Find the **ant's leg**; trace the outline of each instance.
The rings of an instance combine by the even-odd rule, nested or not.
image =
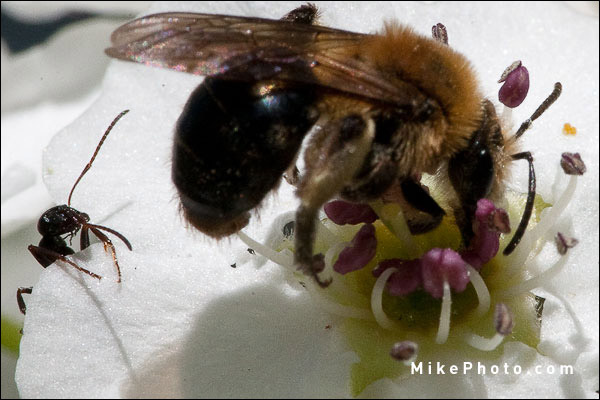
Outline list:
[[[72,266],[78,270],[100,280],[102,277],[84,268],[80,267],[75,263],[69,260],[63,255],[57,252],[45,248],[32,245],[28,245],[29,250],[39,263],[40,259],[44,260],[53,260],[50,264],[45,265],[41,264],[45,267],[53,263],[57,260],[60,260]]]
[[[33,287],[20,287],[17,289],[17,293],[16,295],[19,308],[22,314],[26,315],[26,307],[22,294],[31,294],[32,292]]]
[[[64,239],[59,236],[43,236],[38,244],[37,248],[42,248],[51,252],[35,252],[30,249],[33,255],[36,259],[44,268],[52,264],[56,261],[57,257],[54,255],[57,253],[64,256],[76,253],[69,247],[67,245]],[[30,246],[35,249],[35,246]]]
[[[83,250],[90,246],[89,235],[89,230],[87,224],[83,224],[81,229],[80,238],[80,250]]]
[[[103,242],[105,251],[109,248],[118,274],[118,278],[117,282],[120,283],[121,281],[121,273],[119,265],[117,260],[115,248],[110,239],[103,233],[93,225],[88,225],[91,231]]]
[[[95,228],[97,230],[104,230],[116,236],[127,246],[130,251],[132,251],[132,247],[130,243],[123,235],[116,231],[110,228],[100,225],[88,223],[84,225],[91,229]],[[97,232],[96,235],[98,236]],[[105,235],[102,236],[106,237]]]
[[[310,142],[305,154],[306,171],[299,182],[298,193],[302,203],[296,212],[295,238],[295,263],[300,270],[313,277],[321,287],[326,287],[331,281],[322,281],[317,274],[324,268],[323,254],[313,255],[313,247],[315,236],[315,223],[320,207],[352,182],[355,175],[362,165],[370,149],[374,137],[375,123],[371,120],[365,120],[359,115],[351,115],[342,119],[329,122]]]

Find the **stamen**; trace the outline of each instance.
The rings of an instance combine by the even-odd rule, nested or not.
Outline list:
[[[450,326],[451,308],[451,297],[450,286],[448,282],[444,280],[443,291],[442,305],[441,310],[440,319],[436,341],[437,344],[442,344],[446,342],[448,338]]]
[[[508,131],[512,131],[512,127],[513,123],[512,118],[513,111],[512,113],[512,108],[505,106],[503,106],[503,110],[500,119],[501,117],[502,125],[509,128],[507,128]]]
[[[517,247],[513,260],[509,263],[510,267],[506,272],[510,275],[515,275],[523,268],[526,263],[527,259],[535,254],[533,250],[539,240],[545,236],[549,230],[561,216],[572,199],[577,186],[578,177],[577,173],[569,176],[568,184],[564,191],[560,196],[551,209],[544,213],[538,224],[525,233],[521,242],[521,246]],[[565,161],[565,153],[561,159],[561,165],[568,161],[572,161],[572,159],[567,157]],[[583,163],[579,157],[576,164],[579,165],[579,161]],[[581,170],[581,167],[575,169]]]
[[[249,247],[253,249],[262,256],[277,264],[290,269],[294,268],[293,258],[279,252],[275,251],[269,247],[262,244],[252,239],[240,230],[237,234],[240,239]]]
[[[478,297],[479,304],[475,312],[475,316],[481,316],[485,315],[488,311],[490,307],[491,300],[489,291],[484,281],[478,271],[474,269],[471,265],[467,264],[466,266],[468,271],[470,280],[475,290]]]
[[[563,193],[553,206],[539,222],[537,225],[530,230],[529,234],[534,243],[546,234],[546,232],[550,229],[565,210],[572,199],[577,186],[578,176],[576,175],[571,175],[567,187]]]
[[[494,317],[494,321],[496,332],[504,336],[506,336],[513,332],[514,324],[513,317],[507,306],[503,303],[498,303],[495,308]]]
[[[326,272],[329,268],[329,272],[333,272],[331,270],[333,267],[333,258],[349,245],[349,242],[339,242],[330,247],[326,252],[324,257],[325,267],[325,268],[323,272]]]
[[[516,61],[504,71],[501,78],[498,82],[500,83],[504,83],[500,89],[498,95],[499,101],[506,106],[515,108],[523,102],[529,90],[529,74],[527,69],[522,65],[520,61]]]
[[[470,345],[470,346],[482,351],[492,351],[496,349],[500,345],[504,339],[504,336],[498,333],[497,333],[491,338],[487,338],[471,333],[467,333],[464,338],[465,342]]]
[[[499,295],[505,298],[512,297],[524,293],[531,291],[531,290],[542,286],[548,283],[553,278],[562,271],[568,261],[569,253],[563,256],[551,267],[537,276],[522,282],[518,285],[512,287],[504,291]]]
[[[315,226],[316,228],[315,236],[319,238],[319,240],[326,244],[328,248],[334,245],[340,241],[338,237],[328,228],[324,225],[320,218],[317,218]]]
[[[505,336],[510,334],[514,325],[512,315],[506,305],[502,303],[498,303],[495,308],[494,319],[496,334],[490,339],[471,333],[466,334],[463,338],[470,346],[483,351],[493,351],[501,344]]]
[[[410,365],[410,363],[416,359],[418,351],[418,346],[416,342],[408,341],[396,342],[390,351],[390,356],[395,359],[399,361],[403,361],[405,365]]]
[[[446,28],[443,24],[439,23],[438,23],[432,27],[432,35],[434,39],[444,44],[448,45],[448,36]]]
[[[565,255],[569,249],[574,247],[578,244],[578,240],[574,238],[568,237],[559,232],[555,237],[555,243],[558,251],[560,255]]]
[[[295,211],[290,211],[282,214],[275,219],[270,226],[265,237],[264,243],[272,247],[278,245],[285,239],[291,239],[285,235],[283,228],[288,225],[289,222],[294,223],[295,215]],[[293,229],[292,234],[293,236]]]
[[[325,204],[323,207],[324,212],[331,221],[338,225],[343,225],[347,224],[356,225],[362,223],[373,223],[378,217],[374,211],[369,205],[365,204],[350,203],[342,200],[335,200]]]
[[[410,231],[401,209],[394,215],[390,215],[389,210],[384,209],[384,203],[380,200],[379,200],[368,203],[391,233],[392,232],[404,245],[406,249],[414,249],[412,256],[415,258],[421,253],[421,248],[415,241]]]
[[[289,211],[291,212],[286,212],[278,216],[270,225],[263,241],[264,245],[273,249],[281,248],[284,243],[286,247],[291,246],[293,241],[293,227],[295,223],[294,219],[295,217],[295,211]],[[251,259],[251,254],[245,250],[241,255],[237,256],[236,259],[241,265]],[[268,258],[262,257],[252,257],[255,267],[258,268],[265,264],[268,260]],[[284,228],[291,226],[291,237],[288,237]],[[290,234],[288,227],[287,233]],[[285,244],[285,240],[289,241]]]
[[[369,223],[368,224],[364,224],[351,241],[350,245],[340,252],[338,258],[333,267],[334,271],[343,275],[363,268],[372,260],[376,253],[377,241],[375,234],[375,227]]]
[[[322,272],[325,276],[332,275],[334,274],[333,265],[333,260],[341,251],[349,245],[349,242],[340,242],[335,244],[326,251],[324,258],[325,267]],[[345,284],[343,279],[335,279],[329,288],[329,290],[339,294],[347,298],[352,298],[356,300],[365,298],[364,299],[366,303],[368,299]]]
[[[382,273],[376,281],[372,290],[371,299],[371,307],[374,318],[379,325],[385,329],[391,330],[397,327],[396,323],[387,317],[382,305],[383,293],[386,283],[393,273],[399,271],[395,268],[389,268]]]

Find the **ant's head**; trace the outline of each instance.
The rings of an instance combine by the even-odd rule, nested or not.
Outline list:
[[[89,221],[89,216],[74,209],[66,205],[60,205],[49,209],[45,212],[42,215],[38,221],[37,228],[40,234],[45,237],[48,236],[59,236],[65,234],[74,233],[80,229],[81,225]]]

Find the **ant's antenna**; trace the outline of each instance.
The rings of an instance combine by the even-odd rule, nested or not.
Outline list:
[[[81,173],[76,181],[73,186],[69,194],[67,205],[70,206],[71,199],[73,192],[75,188],[82,178],[91,167],[91,166],[106,138],[112,129],[119,120],[126,114],[131,110],[124,110],[114,119],[107,129],[96,148],[94,153],[92,157]]]

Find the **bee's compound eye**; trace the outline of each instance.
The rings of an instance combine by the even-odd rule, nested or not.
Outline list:
[[[486,197],[490,192],[493,180],[494,172],[494,165],[492,157],[488,149],[481,149],[477,155],[476,160],[476,165],[471,176],[472,185],[481,190],[475,192],[478,193],[478,198]]]

